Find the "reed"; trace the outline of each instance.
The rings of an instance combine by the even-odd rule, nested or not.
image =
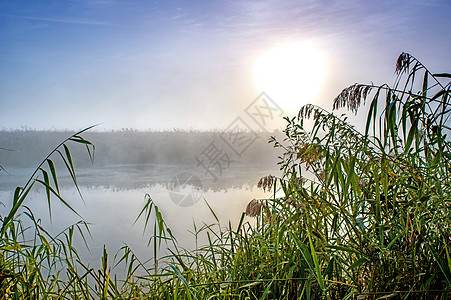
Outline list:
[[[368,114],[364,130],[359,131],[348,122],[345,116],[337,116],[313,105],[304,106],[296,117],[287,119],[284,140],[270,139],[274,146],[285,151],[279,162],[283,177],[266,176],[258,183],[261,188],[272,191],[272,198],[251,200],[235,229],[230,223],[223,225],[211,209],[216,222],[198,227],[194,224],[193,239],[205,236],[208,242],[192,250],[181,248],[152,198],[146,194],[146,203],[136,219],[144,219],[145,229],[153,232],[148,242],[156,256],[150,261],[141,261],[126,244],[113,257],[104,249],[101,270],[94,270],[82,262],[72,244],[74,233],[85,235],[89,227],[82,221],[64,230],[60,235],[50,236],[26,207],[25,199],[34,182],[43,185],[48,193],[69,206],[59,195],[56,172],[47,157],[47,171],[41,166],[26,187],[17,189],[10,214],[2,219],[0,288],[4,298],[135,299],[441,299],[448,299],[451,291],[451,236],[450,232],[451,158],[449,132],[451,73],[433,74],[413,56],[403,52],[397,61],[395,82],[392,86],[356,84],[343,90],[334,100],[334,109],[346,108],[355,113],[363,103],[368,102]],[[64,141],[61,146],[64,151],[54,150],[63,160],[76,185],[76,178],[69,150]],[[126,277],[119,280],[111,275],[112,268],[126,268]],[[92,145],[78,134],[68,139],[86,145],[90,151]],[[23,227],[22,216],[31,219],[34,225],[29,228]],[[25,209],[21,215],[17,215],[19,207]],[[245,221],[254,216],[255,221]]]

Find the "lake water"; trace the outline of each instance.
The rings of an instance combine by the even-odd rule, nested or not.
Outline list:
[[[149,194],[162,213],[166,222],[182,247],[194,249],[196,245],[195,237],[188,231],[193,231],[193,221],[200,228],[204,223],[209,224],[214,223],[214,218],[205,202],[207,201],[221,222],[222,226],[227,226],[229,221],[236,227],[248,202],[255,198],[268,198],[271,194],[256,187],[259,178],[269,174],[276,174],[277,170],[263,170],[257,166],[247,165],[234,165],[230,170],[225,170],[216,178],[198,168],[162,165],[119,165],[111,167],[77,169],[77,176],[84,203],[80,198],[76,189],[70,183],[70,178],[64,170],[59,173],[61,193],[89,224],[93,239],[88,238],[91,254],[86,250],[80,239],[76,242],[84,261],[95,267],[99,267],[104,244],[112,257],[124,244],[128,245],[142,261],[153,258],[152,246],[147,248],[147,241],[153,230],[153,222],[150,223],[147,233],[143,235],[144,220],[133,223],[146,202],[145,195]],[[37,218],[42,219],[43,224],[50,232],[56,233],[81,219],[59,203],[56,197],[52,198],[52,218],[50,222],[45,192],[42,187],[36,185],[24,204],[31,208]],[[7,170],[11,175],[2,174],[0,184],[0,200],[4,205],[0,210],[3,216],[11,205],[14,187],[25,184],[33,169],[16,168]],[[201,238],[199,243],[206,242]]]

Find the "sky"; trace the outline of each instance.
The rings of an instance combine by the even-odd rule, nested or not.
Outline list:
[[[322,58],[321,80],[314,71],[320,62],[313,62],[301,70],[320,83],[318,91],[286,108],[276,97],[266,94],[280,109],[281,114],[292,116],[307,101],[331,110],[334,97],[344,88],[356,82],[393,83],[395,62],[399,54],[407,52],[419,59],[433,72],[451,72],[451,0],[379,1],[355,0],[217,1],[147,1],[91,0],[47,1],[1,0],[0,5],[0,129],[64,129],[77,130],[99,123],[98,130],[119,130],[125,128],[144,130],[199,130],[222,129],[239,120],[251,125],[248,109],[257,100],[265,88],[255,83],[255,65],[259,58],[280,45],[309,44]]]

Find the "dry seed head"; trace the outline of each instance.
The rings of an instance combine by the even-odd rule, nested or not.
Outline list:
[[[312,112],[314,113],[314,118],[317,118],[319,114],[319,108],[311,104],[305,104],[307,105],[302,106],[298,114],[298,120],[305,119],[310,119]]]
[[[371,91],[371,86],[359,84],[355,84],[346,88],[334,99],[333,104],[333,109],[335,110],[346,106],[348,110],[352,111],[352,112],[356,113],[362,101],[364,102],[369,92]]]
[[[275,179],[275,177],[271,175],[269,175],[260,179],[257,185],[258,187],[263,189],[265,191],[270,191],[274,183]]]
[[[305,183],[306,181],[306,179],[301,177],[297,177],[295,181],[295,182],[297,185],[301,185]]]
[[[412,61],[411,57],[408,53],[404,53],[404,51],[398,58],[396,64],[395,73],[398,74],[405,72],[408,72],[411,61]]]
[[[245,214],[250,217],[256,217],[260,215],[262,211],[265,207],[265,205],[261,200],[253,199],[247,205],[245,210]]]
[[[312,145],[304,144],[301,146],[296,148],[296,159],[300,159],[300,163],[306,163],[311,164],[320,161],[321,157],[321,145]]]

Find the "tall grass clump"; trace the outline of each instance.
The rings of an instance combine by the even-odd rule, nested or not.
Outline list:
[[[358,297],[363,298],[447,298],[451,290],[450,227],[451,216],[450,145],[448,134],[450,130],[450,74],[434,74],[408,53],[402,53],[396,62],[397,77],[394,86],[356,84],[343,90],[334,100],[334,109],[345,107],[356,113],[362,102],[369,101],[369,109],[364,130],[359,131],[348,123],[346,118],[340,118],[316,106],[308,105],[301,109],[297,118],[288,119],[284,144],[274,140],[275,146],[285,148],[285,153],[280,163],[284,172],[282,178],[275,180],[274,184],[279,184],[284,196],[273,201],[268,213],[279,220],[273,225],[268,225],[273,231],[275,226],[288,228],[276,232],[295,246],[306,264],[311,284],[317,297],[334,298]],[[312,123],[308,129],[308,120]]]
[[[72,207],[69,202],[64,199],[60,191],[55,163],[55,158],[64,165],[70,175],[75,186],[79,192],[72,156],[68,146],[69,143],[77,143],[85,146],[89,155],[93,159],[94,146],[80,135],[91,128],[87,128],[70,136],[53,149],[45,159],[40,163],[24,186],[15,188],[11,205],[6,215],[0,217],[1,226],[0,231],[0,299],[31,299],[46,298],[50,296],[61,296],[66,291],[74,288],[72,278],[77,275],[76,262],[79,258],[78,253],[73,244],[74,238],[79,234],[84,242],[89,231],[88,225],[83,219],[56,234],[49,233],[42,225],[41,219],[36,217],[28,205],[27,201],[30,191],[38,185],[44,188],[50,217],[52,213],[52,199],[59,202],[73,213],[78,214]]]
[[[339,117],[315,105],[304,105],[296,118],[288,118],[283,142],[272,138],[275,147],[283,147],[284,155],[280,157],[281,177],[267,176],[258,183],[260,187],[274,192],[272,198],[251,201],[246,208],[246,215],[257,218],[255,222],[245,222],[244,213],[237,228],[223,227],[217,222],[195,230],[195,237],[206,233],[208,244],[193,251],[176,248],[160,260],[160,266],[145,278],[150,285],[148,295],[154,297],[183,299],[448,299],[451,291],[450,224],[451,169],[449,131],[451,73],[434,74],[408,53],[402,53],[397,61],[394,86],[356,84],[343,90],[334,100],[333,109],[345,108],[356,113],[362,103],[368,102],[369,108],[366,121],[361,131],[352,126],[344,116]],[[156,239],[168,239],[167,235],[155,234]]]
[[[451,184],[450,103],[451,73],[433,74],[412,55],[403,52],[397,60],[394,85],[356,84],[343,90],[334,100],[333,109],[346,108],[355,114],[363,103],[368,103],[368,114],[361,131],[352,125],[344,115],[340,117],[314,105],[303,106],[297,117],[287,119],[284,140],[270,139],[274,146],[285,150],[280,159],[281,177],[267,176],[261,179],[257,186],[272,192],[272,197],[250,201],[237,226],[221,224],[214,211],[210,208],[215,220],[213,224],[194,225],[192,233],[196,243],[202,239],[207,242],[193,250],[181,248],[158,207],[149,195],[137,219],[143,218],[145,228],[152,232],[147,244],[154,252],[153,260],[141,261],[126,244],[111,258],[104,249],[101,270],[94,270],[82,262],[72,244],[72,237],[75,231],[83,233],[84,222],[77,223],[56,236],[50,236],[23,202],[33,184],[40,183],[45,187],[50,210],[50,194],[72,209],[59,193],[55,169],[50,159],[43,161],[48,164],[47,172],[41,165],[37,170],[43,178],[34,177],[24,188],[17,188],[10,214],[2,218],[0,287],[3,298],[39,298],[100,299],[428,299],[448,299],[451,291],[451,204]],[[76,183],[75,174],[69,151],[63,142],[64,152],[56,149]],[[25,208],[24,215],[33,221],[30,236],[17,213],[19,207]],[[125,278],[118,280],[110,273],[113,267],[125,269]],[[76,135],[69,138],[90,147],[89,142]]]

